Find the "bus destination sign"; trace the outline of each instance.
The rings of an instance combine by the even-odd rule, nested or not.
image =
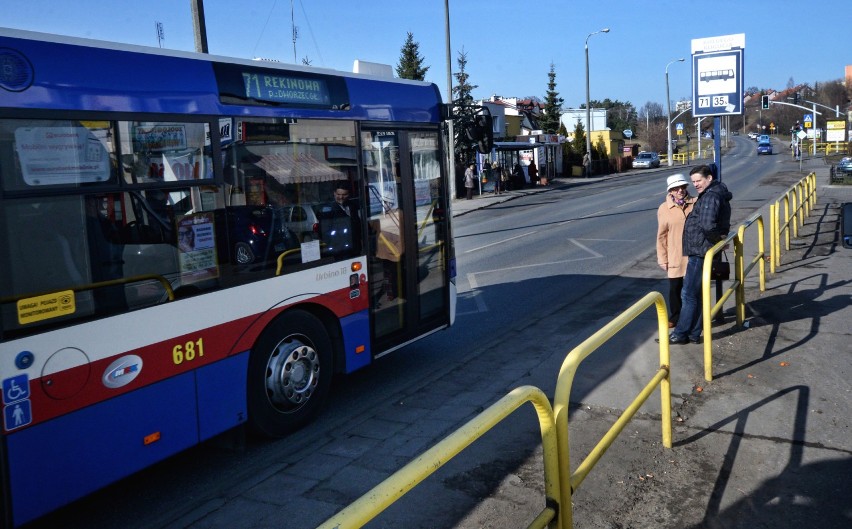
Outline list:
[[[255,72],[242,72],[245,88],[245,97],[268,102],[302,105],[316,105],[327,106],[331,104],[331,99],[328,88],[324,80],[320,79],[312,79],[281,75],[262,74]]]
[[[286,70],[282,68],[258,67],[217,62],[213,66],[221,101],[226,104],[237,105],[276,106],[296,108],[307,108],[337,110],[349,110],[350,102],[345,78],[316,72]]]

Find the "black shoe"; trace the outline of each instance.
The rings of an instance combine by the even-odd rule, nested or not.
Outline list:
[[[669,337],[669,341],[670,345],[678,345],[687,344],[691,342],[691,340],[685,336],[681,338],[679,338],[673,334],[672,333]]]
[[[694,337],[696,338],[690,337],[688,339],[689,343],[696,344],[701,344],[702,342],[702,340],[700,336],[698,337]]]

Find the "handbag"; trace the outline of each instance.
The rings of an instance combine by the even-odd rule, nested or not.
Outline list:
[[[711,261],[711,267],[710,280],[730,280],[730,263],[728,262],[726,253],[725,251],[722,255],[723,259],[715,260]]]

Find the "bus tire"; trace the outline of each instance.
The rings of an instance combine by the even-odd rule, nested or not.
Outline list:
[[[261,334],[250,355],[248,370],[247,392],[248,422],[253,431],[269,437],[282,437],[302,427],[317,416],[330,391],[332,375],[332,342],[324,325],[318,318],[304,311],[294,311],[283,315],[270,323]]]

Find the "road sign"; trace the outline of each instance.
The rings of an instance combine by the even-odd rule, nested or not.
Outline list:
[[[826,121],[826,141],[833,142],[841,141],[846,141],[845,133],[846,131],[846,124],[845,120],[829,120]]]
[[[740,34],[692,40],[693,102],[693,117],[743,114],[743,57],[745,45],[745,34]]]
[[[625,138],[629,139],[632,137],[633,133],[631,129],[625,129],[623,132],[623,136],[624,134]]]
[[[804,114],[803,119],[804,128],[808,129],[813,127],[813,114]]]

